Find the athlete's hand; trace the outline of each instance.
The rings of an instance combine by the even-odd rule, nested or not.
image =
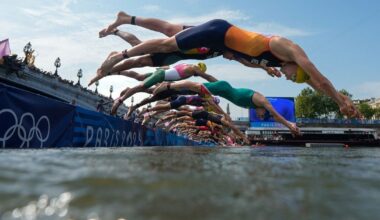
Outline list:
[[[289,128],[294,138],[296,136],[301,136],[301,134],[300,130],[296,124],[294,123],[290,123],[290,124]]]
[[[346,96],[342,94],[340,94],[340,96],[343,100],[343,103],[340,105],[339,106],[341,113],[349,117],[350,118],[356,118],[361,119],[365,118],[363,116],[354,105],[349,97]]]
[[[267,67],[266,72],[267,70],[268,75],[272,76],[273,77],[281,77],[281,72],[277,69],[273,67]]]

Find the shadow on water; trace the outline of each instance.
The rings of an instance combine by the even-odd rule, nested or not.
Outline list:
[[[332,148],[311,148],[280,147],[238,148],[142,147],[132,148],[111,148],[36,150],[0,150],[0,219],[19,219],[23,216],[27,216],[31,219],[163,219],[167,220],[174,219],[310,219],[375,219],[380,213],[377,206],[380,202],[380,150],[375,148],[356,148],[352,149]]]

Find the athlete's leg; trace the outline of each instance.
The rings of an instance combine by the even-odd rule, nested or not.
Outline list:
[[[113,51],[115,52],[111,52],[108,56],[106,60],[106,61],[103,62],[100,68],[97,69],[96,76],[90,80],[89,84],[87,85],[89,86],[93,84],[95,82],[99,80],[104,77],[107,73],[107,72],[102,70],[105,68],[103,68],[106,63],[105,62],[112,56],[118,53],[119,52]]]
[[[147,88],[149,89],[145,89],[144,91],[140,91],[148,94],[152,94],[153,90],[152,88]],[[128,87],[126,88],[120,92],[120,96],[122,96],[131,88]]]
[[[129,77],[135,79],[139,81],[143,81],[144,80],[148,77],[151,76],[152,73],[142,74],[140,74],[134,71],[126,70],[125,71],[121,71],[119,75],[121,75]]]
[[[120,53],[118,52],[111,52],[107,58],[102,64],[100,68],[98,68],[96,75],[90,82],[88,85],[89,86],[95,82],[102,78],[108,73],[111,71],[112,67],[124,59],[122,58],[120,58],[116,56]]]
[[[110,72],[113,66],[120,62],[121,61],[128,58],[138,56],[155,53],[168,53],[172,52],[179,51],[175,37],[170,37],[172,38],[162,39],[155,39],[146,41],[136,46],[135,46],[128,50],[125,50],[121,52],[112,53],[103,63],[100,69],[104,72]]]
[[[115,30],[114,33],[117,37],[118,36],[130,44],[131,46],[135,46],[141,43],[142,41],[139,39],[134,35],[128,32],[117,30]]]
[[[170,103],[167,103],[163,104],[158,104],[148,110],[153,112],[157,111],[162,112],[162,111],[166,111],[171,109]]]
[[[137,109],[140,108],[140,107],[145,105],[159,100],[158,97],[159,96],[154,96],[146,98],[139,103],[135,105],[130,107],[128,110],[126,117],[129,118],[132,113],[133,112]]]
[[[165,71],[163,70],[157,70],[147,78],[139,85],[137,86],[122,92],[122,95],[116,100],[114,102],[111,113],[112,114],[116,113],[117,108],[120,106],[123,101],[127,99],[134,94],[138,92],[142,92],[146,91],[151,87],[163,81],[165,76]]]
[[[201,88],[202,84],[200,83],[184,80],[173,83],[169,83],[165,82],[157,86],[153,92],[153,94],[156,94],[169,89],[178,90],[176,91],[183,90],[190,90],[199,93],[201,92]]]
[[[146,55],[135,58],[127,59],[121,62],[120,62],[113,66],[110,72],[112,73],[116,73],[120,71],[127,70],[134,68],[147,67],[145,66],[153,67],[154,65],[150,55]]]
[[[132,24],[137,25],[144,28],[162,33],[169,37],[170,37],[183,30],[183,25],[176,24],[170,23],[166,21],[154,18],[148,18],[132,16],[122,11],[118,13],[116,20],[112,23],[106,28],[99,32],[99,36],[102,37],[107,33],[110,32],[119,26],[123,24]]]
[[[112,107],[111,112],[112,115],[115,115],[119,106],[127,99],[131,96],[135,94],[135,93],[142,92],[146,89],[145,88],[143,84],[141,84],[137,86],[129,89],[120,97],[115,100]]]
[[[173,36],[168,38],[154,39],[145,41],[140,44],[133,47],[129,49],[114,55],[116,60],[116,58],[127,58],[136,56],[140,56],[145,54],[160,53],[168,53],[173,52],[180,51],[177,44],[177,40],[176,40],[175,36]]]

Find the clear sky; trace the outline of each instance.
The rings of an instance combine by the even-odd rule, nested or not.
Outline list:
[[[223,0],[163,0],[159,1],[145,0],[16,0],[10,1],[0,0],[1,9],[0,18],[0,39],[9,38],[12,52],[22,56],[22,50],[25,44],[30,41],[37,53],[36,66],[48,71],[54,71],[54,59],[61,57],[62,65],[59,72],[65,78],[77,81],[76,74],[79,68],[83,69],[84,76],[81,81],[86,84],[110,51],[130,48],[123,41],[113,36],[101,39],[98,38],[98,31],[114,20],[116,13],[121,10],[133,15],[156,18],[187,24],[198,24],[214,18],[223,18],[234,24],[249,30],[275,35],[285,36],[299,44],[321,72],[331,80],[337,89],[346,89],[357,98],[380,97],[380,74],[378,62],[380,47],[379,39],[380,33],[380,1],[376,0],[349,1],[337,0],[321,0],[315,1],[293,0],[274,1],[240,0],[229,1]],[[219,79],[226,80],[235,86],[252,88],[268,96],[297,96],[306,85],[298,85],[282,79],[273,79],[263,71],[245,67],[233,61],[217,58],[207,61],[208,71]],[[114,86],[114,98],[124,87],[137,85],[137,81],[119,76],[114,76],[100,80],[99,91],[108,96],[110,84]],[[119,29],[134,33],[143,40],[164,36],[162,35],[126,24]],[[247,111],[231,105],[233,116],[247,116]],[[142,73],[152,71],[148,68],[136,69]],[[134,100],[139,101],[145,95],[137,95]],[[225,108],[227,102],[223,101],[221,106]],[[96,89],[93,85],[90,89]]]

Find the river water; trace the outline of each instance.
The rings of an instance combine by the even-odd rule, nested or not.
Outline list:
[[[134,147],[130,148],[53,149],[35,150],[0,150],[0,219],[142,219],[172,220],[195,219],[332,219],[380,219],[380,148],[308,148],[286,147],[204,148],[164,147]]]

